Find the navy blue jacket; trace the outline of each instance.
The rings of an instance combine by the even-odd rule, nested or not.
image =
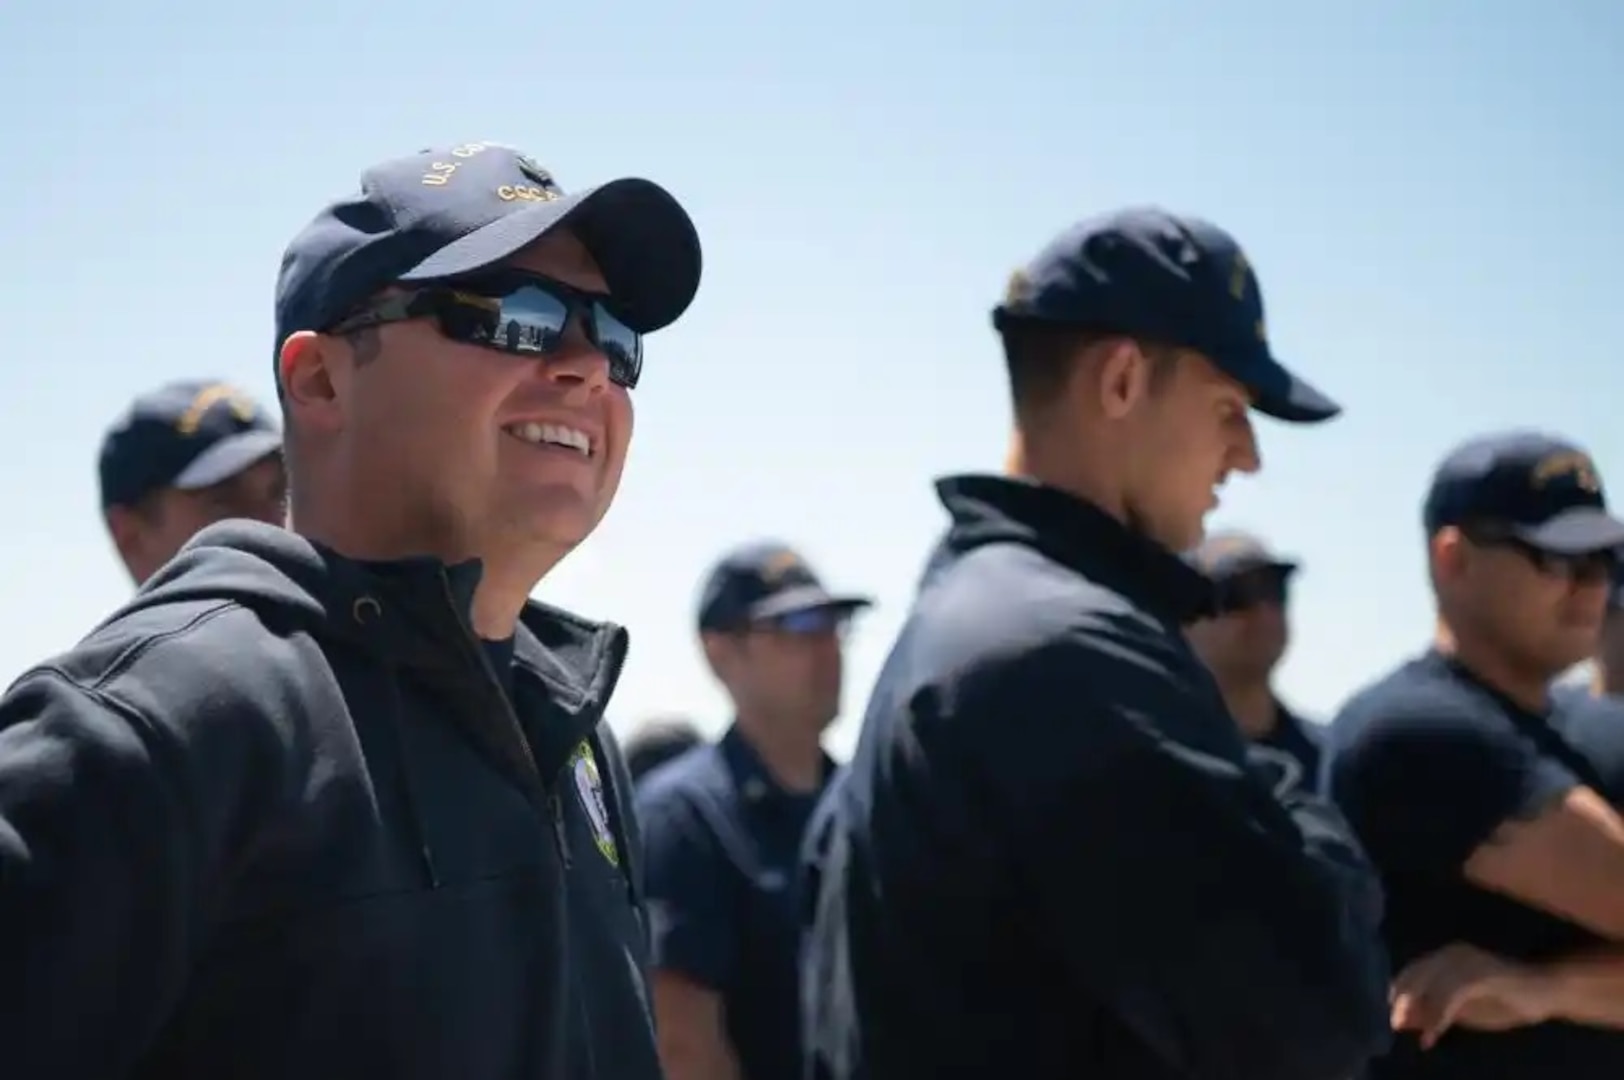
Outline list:
[[[985,1077],[1189,1080],[1347,1080],[1388,1042],[1387,964],[1378,935],[1382,906],[1377,878],[1337,813],[1258,763],[1179,627],[1211,600],[1208,583],[1182,561],[1072,496],[1023,481],[964,476],[939,485],[953,520],[875,687],[854,759],[817,817],[807,846],[822,861],[806,877],[815,889],[804,980],[808,1075],[824,1080]]]
[[[511,699],[467,624],[478,568],[423,560],[381,565],[350,562],[280,529],[238,522],[208,528],[129,604],[70,651],[25,673],[0,700],[0,1047],[6,1080],[106,1080],[117,1077],[315,1080],[319,1077],[490,1080],[660,1077],[646,993],[646,930],[635,886],[637,851],[624,765],[601,717],[626,655],[625,631],[532,605],[516,639]]]

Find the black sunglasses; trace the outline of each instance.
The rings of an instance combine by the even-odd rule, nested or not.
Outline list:
[[[1547,551],[1525,541],[1502,528],[1480,525],[1461,529],[1466,539],[1477,546],[1513,551],[1529,562],[1542,574],[1581,583],[1611,580],[1619,566],[1619,553],[1613,549],[1571,554],[1565,554]]]
[[[794,637],[815,637],[832,634],[843,637],[850,626],[855,611],[845,606],[822,606],[756,619],[744,624],[743,632],[766,632]]]
[[[1289,598],[1290,571],[1280,568],[1268,567],[1243,572],[1216,584],[1216,611],[1218,615],[1235,614],[1266,605],[1285,607]]]
[[[546,358],[558,354],[571,318],[579,318],[587,340],[607,357],[611,381],[628,389],[635,388],[640,377],[643,356],[641,335],[627,326],[611,309],[608,297],[582,290],[544,276],[521,271],[504,271],[433,283],[378,297],[330,327],[327,333],[342,334],[369,327],[427,317],[435,320],[441,334],[452,341],[481,346],[514,355]]]

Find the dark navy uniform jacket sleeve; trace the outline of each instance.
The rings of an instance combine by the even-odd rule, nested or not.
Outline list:
[[[1183,1075],[1254,1080],[1345,1080],[1388,1044],[1387,960],[1378,943],[1382,903],[1378,880],[1338,813],[1304,793],[1274,791],[1274,781],[1248,763],[1245,744],[1178,642],[1163,627],[1134,613],[1093,612],[1080,616],[1072,631],[959,685],[957,708],[986,716],[985,745],[972,751],[973,800],[984,800],[1014,857],[1019,880],[1082,990],[1110,1007]]]
[[[245,772],[231,758],[231,741],[200,734],[197,743],[184,743],[128,706],[43,669],[24,676],[0,701],[0,1045],[7,1078],[122,1076],[151,1042],[181,995],[207,918],[209,886],[237,824],[232,818]]]
[[[643,835],[644,873],[652,940],[652,968],[678,974],[719,993],[735,974],[737,934],[727,887],[731,879],[719,836],[696,803],[697,794],[658,786],[638,792],[638,815]]]
[[[1454,871],[1507,820],[1532,818],[1581,783],[1569,768],[1546,754],[1502,712],[1435,686],[1417,688],[1405,695],[1371,694],[1354,700],[1337,720],[1338,728],[1349,733],[1328,766],[1329,792],[1352,822],[1376,863],[1394,870],[1433,873]]]

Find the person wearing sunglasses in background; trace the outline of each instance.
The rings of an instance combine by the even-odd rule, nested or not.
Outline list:
[[[527,601],[538,581],[592,532],[616,495],[628,446],[644,336],[677,320],[697,291],[702,253],[692,222],[670,193],[645,179],[623,179],[571,194],[515,149],[472,142],[411,155],[367,169],[358,192],[325,208],[288,246],[277,285],[275,361],[291,490],[289,531],[242,521],[211,526],[80,646],[25,673],[0,701],[0,1031],[8,1080],[159,1076],[468,1078],[659,1078],[644,976],[646,935],[636,887],[638,860],[623,762],[601,717],[627,654],[625,631]]]
[[[285,514],[286,481],[280,430],[267,411],[241,391],[219,381],[185,380],[165,384],[139,396],[109,428],[99,453],[99,481],[105,524],[116,549],[135,585],[143,584],[205,526],[238,517],[281,525]]]
[[[636,807],[644,835],[653,948],[653,986],[661,1052],[669,1080],[780,1080],[800,1075],[798,952],[800,927],[795,891],[803,833],[818,799],[835,770],[821,746],[822,733],[840,712],[843,675],[843,637],[851,618],[872,604],[868,597],[830,593],[799,554],[779,542],[757,542],[730,553],[707,576],[699,604],[698,629],[707,663],[733,704],[735,721],[718,743],[699,748],[651,773],[640,785]]]
[[[1294,714],[1281,701],[1273,686],[1273,675],[1289,646],[1288,593],[1298,565],[1271,552],[1260,539],[1243,532],[1214,532],[1189,555],[1189,561],[1212,582],[1216,593],[1213,615],[1193,622],[1185,631],[1193,649],[1214,675],[1231,714],[1244,734],[1257,745],[1285,754],[1292,781],[1312,789],[1317,785],[1320,759],[1318,728]]]
[[[1600,477],[1588,454],[1565,440],[1529,431],[1474,438],[1447,456],[1433,478],[1423,515],[1438,623],[1434,647],[1353,696],[1329,728],[1325,749],[1328,792],[1350,820],[1383,876],[1389,903],[1384,933],[1396,967],[1391,1020],[1400,1034],[1390,1053],[1370,1066],[1373,1080],[1600,1080],[1624,1076],[1624,825],[1618,805],[1621,724],[1602,736],[1612,747],[1579,743],[1564,734],[1550,698],[1551,679],[1590,654],[1602,627],[1624,526],[1608,513]]]

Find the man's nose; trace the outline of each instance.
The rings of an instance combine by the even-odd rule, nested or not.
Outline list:
[[[1232,470],[1244,474],[1258,473],[1262,465],[1260,448],[1256,436],[1255,428],[1249,415],[1241,421],[1239,436],[1233,455]]]
[[[609,386],[609,362],[604,353],[589,341],[577,327],[572,326],[566,333],[557,351],[542,359],[539,365],[540,374],[547,380],[570,388],[583,387],[594,394]]]

